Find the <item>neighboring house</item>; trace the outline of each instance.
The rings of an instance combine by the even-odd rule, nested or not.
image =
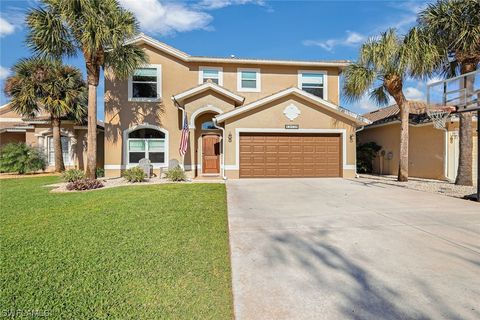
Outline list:
[[[459,147],[459,139],[458,135],[459,119],[453,114],[447,123],[446,129],[436,129],[425,111],[427,106],[424,102],[412,101],[410,109],[409,144],[409,175],[415,177],[437,179],[443,180],[447,179],[451,181],[455,180],[458,167]],[[373,163],[374,173],[394,175],[398,174],[400,135],[400,126],[399,109],[397,104],[362,115],[373,122],[357,134],[358,143],[375,142],[383,148]],[[472,163],[474,179],[476,182],[477,166],[477,142],[476,117],[473,117],[473,163]]]
[[[0,147],[11,142],[23,142],[33,146],[39,147],[45,153],[48,163],[47,171],[54,170],[55,161],[52,139],[52,131],[49,117],[44,115],[40,115],[32,119],[26,119],[12,110],[9,103],[0,107]],[[61,125],[61,137],[64,162],[66,168],[75,168],[84,169],[87,159],[86,155],[87,127],[82,125],[78,125],[70,120],[62,120]],[[99,123],[97,136],[98,140],[97,145],[97,167],[103,167],[104,141],[103,123]]]
[[[129,41],[145,50],[149,58],[149,64],[135,71],[128,81],[112,80],[107,71],[105,82],[105,170],[107,176],[119,176],[124,169],[136,166],[141,158],[149,158],[157,174],[162,170],[179,164],[184,167],[190,177],[218,175],[230,178],[253,177],[354,177],[356,170],[356,129],[369,123],[369,121],[339,106],[339,76],[348,61],[302,61],[201,57],[189,55],[143,34]],[[188,147],[184,158],[179,153],[184,113],[187,117],[189,137]]]

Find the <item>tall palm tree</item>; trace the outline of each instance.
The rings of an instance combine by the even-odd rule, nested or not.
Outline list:
[[[480,0],[438,0],[419,13],[419,32],[424,33],[429,42],[419,46],[417,52],[421,59],[424,50],[429,48],[429,45],[434,45],[440,53],[437,59],[437,72],[439,68],[448,77],[454,76],[459,72],[463,74],[474,71],[478,68],[480,61]],[[460,113],[459,144],[460,150],[458,171],[455,183],[461,185],[472,185],[472,113]],[[434,71],[427,68],[423,73],[429,74]]]
[[[26,19],[29,29],[27,40],[28,45],[37,53],[43,55],[51,55],[55,57],[73,56],[81,52],[84,59],[87,73],[88,93],[88,125],[87,166],[86,173],[89,178],[95,178],[96,164],[96,133],[97,111],[96,99],[97,89],[101,69],[112,68],[115,75],[120,78],[126,78],[136,68],[147,61],[146,55],[142,49],[132,45],[125,45],[125,41],[135,35],[138,31],[138,24],[133,14],[122,8],[116,0],[42,0],[43,4],[40,8],[32,9],[28,14]]]
[[[392,96],[400,110],[401,125],[400,138],[400,149],[398,181],[408,181],[408,143],[409,111],[408,102],[403,92],[403,82],[409,71],[409,57],[403,41],[396,33],[394,29],[389,29],[378,37],[370,39],[361,46],[358,62],[348,66],[344,72],[344,91],[346,98],[355,101],[361,98],[364,94],[369,93],[370,98],[380,105],[386,105]]]
[[[52,127],[55,162],[55,172],[63,172],[65,168],[62,154],[61,139],[61,119],[67,117],[80,121],[86,113],[86,87],[79,69],[64,65],[58,61],[41,58],[32,58],[30,59],[21,59],[13,68],[14,74],[6,79],[4,92],[11,97],[11,108],[16,112],[26,117],[32,118],[39,113],[45,113],[50,115]]]

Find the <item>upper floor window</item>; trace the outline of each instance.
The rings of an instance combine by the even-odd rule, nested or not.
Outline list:
[[[322,71],[299,71],[298,76],[298,87],[303,90],[321,98],[327,99],[326,82],[326,73]]]
[[[164,132],[155,129],[147,128],[142,128],[129,133],[128,138],[128,162],[131,164],[136,164],[143,158],[149,159],[152,164],[165,164],[165,158],[166,142],[166,136]]]
[[[199,84],[205,83],[209,80],[219,85],[223,85],[223,69],[220,67],[200,67],[199,70]]]
[[[252,69],[238,69],[237,74],[237,91],[244,92],[261,92],[261,86],[260,69]]]
[[[133,74],[129,79],[129,89],[128,87],[129,99],[131,101],[158,101],[161,97],[161,65],[148,65],[141,68],[136,69]]]

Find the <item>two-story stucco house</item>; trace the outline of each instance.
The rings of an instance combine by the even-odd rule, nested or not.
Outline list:
[[[352,177],[356,174],[355,133],[357,128],[371,122],[339,106],[339,78],[343,68],[348,65],[348,61],[309,61],[221,58],[192,56],[147,36],[141,34],[130,41],[145,50],[149,58],[149,64],[137,69],[128,81],[110,80],[107,74],[105,81],[105,169],[107,176],[119,176],[124,169],[136,166],[141,158],[149,158],[157,175],[161,170],[180,164],[190,177],[215,176],[230,178],[257,177]],[[180,155],[179,150],[185,116],[188,124],[189,140],[185,156]]]

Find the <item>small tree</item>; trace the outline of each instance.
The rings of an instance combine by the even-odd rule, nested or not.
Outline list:
[[[147,61],[147,57],[142,49],[133,45],[125,45],[126,40],[138,33],[138,24],[133,14],[120,6],[117,0],[42,0],[43,4],[40,8],[32,9],[27,16],[27,22],[29,29],[27,40],[28,45],[37,53],[56,57],[73,56],[81,52],[85,62],[87,72],[88,94],[88,124],[87,165],[86,174],[88,178],[94,179],[96,172],[96,160],[97,90],[101,68],[112,68],[115,75],[121,78],[126,78],[140,65]]]
[[[33,117],[38,113],[45,113],[50,115],[53,132],[53,140],[55,160],[55,172],[61,172],[65,169],[63,160],[61,144],[61,119],[68,116],[81,122],[86,112],[86,87],[79,69],[64,65],[59,61],[40,58],[32,58],[30,59],[21,59],[13,68],[14,74],[8,78],[5,83],[5,93],[12,98],[11,103],[11,109],[27,118]]]
[[[408,181],[408,139],[409,113],[408,102],[403,93],[403,83],[404,79],[408,74],[409,58],[403,42],[396,34],[395,29],[390,29],[377,38],[372,38],[362,45],[358,62],[348,66],[344,72],[344,90],[346,97],[354,101],[361,98],[365,93],[369,92],[371,99],[375,101],[380,105],[386,105],[389,101],[389,95],[393,98],[400,110],[401,125],[400,142],[400,158],[398,176],[398,181]]]
[[[373,173],[373,166],[372,161],[376,158],[378,153],[382,148],[381,146],[374,142],[366,142],[368,143],[359,144],[356,149],[357,159],[357,171],[360,173]]]
[[[403,93],[403,82],[406,77],[417,75],[412,71],[422,67],[426,67],[428,63],[433,63],[428,59],[420,60],[417,56],[412,54],[412,49],[409,42],[402,38],[398,37],[394,29],[389,29],[378,37],[369,39],[360,49],[360,55],[357,62],[347,67],[344,72],[345,79],[344,84],[344,91],[347,98],[354,101],[360,99],[365,93],[369,93],[371,99],[380,105],[386,105],[392,96],[400,110],[400,158],[398,172],[398,181],[408,181],[408,137],[409,115],[409,104]],[[436,54],[434,52],[427,52],[426,57]],[[422,64],[418,65],[421,60]]]
[[[46,162],[45,155],[35,148],[29,146],[24,143],[8,143],[0,151],[0,172],[16,172],[20,174],[24,174],[29,172],[33,172],[46,169]]]

